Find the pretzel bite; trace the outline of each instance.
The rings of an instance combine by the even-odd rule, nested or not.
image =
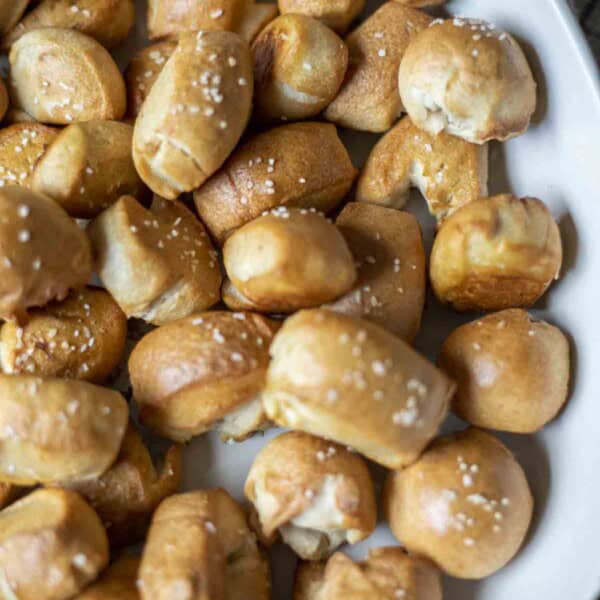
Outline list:
[[[291,14],[278,17],[262,30],[252,45],[254,64],[256,110],[260,118],[267,121],[276,120],[297,120],[309,118],[318,114],[334,99],[342,83],[348,64],[348,49],[340,38],[330,29],[317,20],[307,16]]]
[[[105,570],[97,581],[87,588],[84,592],[77,596],[75,600],[139,600],[140,596],[137,589],[136,583],[138,570],[140,561],[138,557],[124,554],[115,561]]]
[[[261,399],[269,358],[268,351],[271,340],[278,326],[277,322],[255,314],[214,311],[191,316],[166,325],[146,335],[135,348],[129,360],[129,369],[134,397],[139,406],[141,421],[159,435],[177,441],[187,441],[193,436],[216,428],[224,439],[243,439],[266,425]]]
[[[18,22],[25,11],[30,0],[0,0],[0,34],[4,34],[14,26]]]
[[[462,207],[443,224],[435,240],[430,259],[430,277],[434,292],[440,301],[451,304],[453,308],[460,311],[481,310],[499,310],[507,308],[530,306],[541,297],[553,281],[559,277],[562,261],[562,243],[558,227],[544,202],[534,198],[519,198],[505,194],[475,201]]]
[[[399,70],[399,90],[403,105],[416,126],[434,135],[444,131],[473,143],[481,144],[493,139],[506,140],[526,131],[536,107],[536,84],[526,58],[518,44],[513,37],[492,25],[480,20],[456,18],[448,20],[437,19],[430,27],[420,32],[413,40],[406,51]]]
[[[194,194],[194,200],[199,214],[215,239],[222,244],[230,233],[244,224],[258,217],[264,212],[283,205],[290,207],[315,208],[325,213],[337,205],[350,189],[356,173],[348,153],[338,136],[334,126],[322,123],[307,122],[281,126],[252,137],[235,151],[225,165]]]
[[[24,110],[36,120],[45,123],[66,125],[70,123],[99,119],[119,119],[124,115],[126,104],[125,85],[121,74],[111,55],[96,40],[72,29],[44,28],[27,32],[11,46],[9,58],[11,67],[11,97],[16,107]]]
[[[143,48],[133,55],[125,72],[125,79],[127,90],[127,113],[130,118],[135,118],[138,114],[145,99],[168,59],[172,54],[177,46],[176,41],[165,40]]]
[[[32,192],[22,187],[10,186],[0,189],[0,319],[22,318],[29,307],[42,306],[53,300],[63,300],[70,289],[84,285],[91,275],[92,267],[90,244],[85,234],[68,216],[61,207],[47,197]]]
[[[242,20],[237,26],[236,31],[242,38],[250,44],[268,23],[277,17],[278,13],[277,5],[272,3],[262,2],[255,2],[247,6]]]
[[[0,77],[0,121],[3,119],[9,107],[9,101],[8,92],[4,80]]]
[[[110,559],[106,534],[98,517],[91,507],[75,492],[55,489],[39,489],[0,512],[0,588],[3,598],[25,600],[67,600],[79,593],[98,576]]]
[[[322,309],[300,311],[286,321],[273,341],[263,404],[268,417],[279,425],[321,436],[352,447],[374,461],[389,468],[400,468],[416,460],[433,436],[444,418],[455,387],[447,377],[400,339],[371,323]]]
[[[346,128],[376,132],[387,131],[404,110],[397,91],[398,67],[410,41],[415,34],[429,25],[431,19],[427,14],[394,1],[385,3],[344,40],[349,48],[349,59],[350,63],[345,80],[337,96],[329,105],[324,113],[326,119]]]
[[[80,381],[57,379],[45,379],[24,375],[0,376],[0,480],[20,485],[31,485],[37,483],[66,483],[96,478],[108,469],[116,458],[125,430],[128,414],[127,403],[118,392]]]
[[[442,589],[439,573],[428,561],[408,555],[402,548],[396,547],[372,548],[365,561],[356,563],[343,553],[337,553],[330,558],[327,563],[300,563],[297,572],[294,593],[294,600],[365,600],[390,600],[394,599],[417,600],[442,600]]]
[[[141,599],[146,600],[202,600],[206,598],[225,598],[229,600],[268,600],[270,593],[269,568],[257,546],[253,535],[248,528],[242,508],[223,489],[210,489],[172,496],[163,501],[154,515],[143,554],[139,573]]]
[[[278,0],[279,11],[283,14],[293,13],[305,15],[319,20],[332,29],[340,33],[344,33],[352,22],[364,8],[366,0]]]
[[[353,544],[369,536],[375,528],[377,517],[375,496],[371,479],[365,461],[358,455],[350,452],[343,447],[304,433],[290,432],[279,436],[268,443],[257,456],[251,468],[245,484],[245,494],[252,504],[258,516],[260,529],[259,537],[268,539],[278,532],[286,543],[304,560],[319,560],[331,554],[337,547],[346,542]]]
[[[64,301],[52,303],[43,308],[30,311],[28,321],[21,327],[10,321],[3,324],[0,329],[0,363],[4,374],[32,374],[44,377],[74,378],[96,383],[106,380],[117,366],[125,348],[127,329],[126,317],[109,294],[102,289],[89,287],[71,293]]]
[[[518,433],[532,433],[542,428],[557,415],[567,400],[570,368],[570,352],[568,340],[558,328],[542,321],[536,321],[524,310],[510,309],[487,316],[458,328],[444,342],[439,359],[439,366],[457,382],[457,392],[453,402],[453,411],[465,421],[481,427]]]
[[[348,203],[336,219],[336,225],[346,240],[356,262],[358,276],[353,289],[325,307],[351,316],[364,318],[387,329],[411,344],[419,329],[424,306],[426,277],[425,268],[425,256],[420,226],[417,220],[409,213],[363,203]]]
[[[23,19],[2,37],[0,47],[5,50],[26,33],[33,30],[51,27],[76,30],[93,38],[106,48],[111,48],[119,44],[126,39],[134,23],[135,17],[134,5],[132,0],[79,0],[75,2],[71,0],[42,0],[25,15]]]
[[[228,278],[225,277],[221,288],[222,300],[229,309],[235,311],[253,311],[260,312],[260,307],[251,301],[240,292],[232,283]]]
[[[36,165],[32,178],[31,186],[34,191],[45,194],[55,200],[73,217],[89,219],[94,217],[127,193],[142,198],[145,188],[135,169],[131,155],[133,127],[122,122],[97,120],[73,124],[62,130]]]
[[[404,544],[408,551],[432,559],[446,574],[465,579],[479,579],[489,576],[501,568],[513,558],[521,546],[531,522],[533,501],[524,472],[510,451],[496,437],[471,427],[463,432],[436,439],[416,463],[403,470],[390,473],[384,492],[385,513],[393,533]]]
[[[95,219],[88,229],[96,257],[98,274],[104,284],[126,315],[159,325],[210,307],[218,301],[220,296],[221,273],[216,254],[203,226],[183,204],[156,197],[148,210],[130,196],[124,196]]]
[[[183,3],[178,0],[149,0],[148,4],[147,23],[148,35],[150,39],[177,36],[186,32],[207,31],[235,31],[242,21],[252,0],[187,0]]]
[[[40,124],[28,122],[24,123],[16,123],[0,129],[0,187],[11,185],[19,185],[30,187],[33,172],[38,162],[59,133],[57,129]]]
[[[165,452],[163,464],[158,470],[155,466],[149,452],[136,428],[130,423],[125,434],[119,454],[114,464],[102,475],[98,478],[74,484],[71,488],[79,492],[98,513],[106,529],[111,547],[122,547],[136,543],[144,537],[153,512],[163,499],[175,493],[180,483],[182,466],[182,448],[174,444]]]
[[[356,278],[356,271],[352,255],[340,231],[322,215],[305,209],[290,209],[282,207],[241,227],[228,238],[222,250],[226,272],[233,285],[247,298],[262,311],[288,313],[302,308],[316,306],[335,299],[350,289]]]
[[[240,37],[228,32],[209,31],[181,35],[177,47],[163,68],[149,92],[135,122],[133,145],[133,158],[140,176],[154,192],[169,199],[175,199],[183,192],[188,192],[198,187],[220,167],[238,143],[250,116],[253,82],[251,56],[248,47]]]
[[[440,222],[462,206],[487,195],[488,169],[488,146],[472,144],[441,131],[436,137],[418,129],[409,117],[405,117],[376,144],[368,158],[358,182],[356,195],[358,200],[398,208],[403,208],[409,197],[409,188],[416,186],[426,200],[431,214]]]

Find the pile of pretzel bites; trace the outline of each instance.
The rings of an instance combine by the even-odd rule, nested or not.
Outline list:
[[[443,1],[390,0],[366,16],[364,0],[279,0],[278,5],[245,0],[147,0],[147,46],[134,55],[123,75],[110,52],[126,41],[136,20],[133,0],[0,0],[0,44],[11,66],[0,93],[0,457],[0,598],[7,600],[269,600],[272,590],[267,548],[284,543],[299,557],[294,587],[285,597],[296,600],[441,600],[441,574],[477,580],[498,571],[518,553],[532,520],[533,499],[522,467],[491,430],[531,435],[556,417],[568,397],[570,349],[564,333],[526,312],[561,274],[562,246],[558,227],[542,199],[488,194],[488,143],[525,134],[536,108],[536,82],[516,39],[487,22],[461,17],[434,18],[425,8]],[[246,477],[244,505],[222,488],[179,492],[186,442],[211,430],[244,454],[244,440],[276,426],[288,429],[263,444]],[[428,283],[438,302],[473,317],[445,340],[434,365],[411,346],[421,327]],[[343,553],[344,547],[368,538],[376,529],[378,504],[399,546],[372,549],[361,563]],[[437,227],[431,254],[426,256],[419,221],[404,209],[411,188],[418,188]],[[363,165],[354,165],[337,128],[382,134]],[[126,358],[127,332],[148,324],[127,360],[132,399],[115,390],[116,367]],[[457,434],[437,435],[450,410],[468,425]],[[373,484],[371,462],[388,470],[383,491]],[[158,456],[148,448],[158,438],[168,441]]]

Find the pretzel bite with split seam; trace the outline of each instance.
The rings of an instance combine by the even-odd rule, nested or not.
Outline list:
[[[245,486],[245,493],[256,511],[260,528],[259,539],[270,539],[279,532],[284,540],[304,560],[318,560],[330,555],[342,543],[356,543],[372,534],[376,524],[376,504],[372,481],[366,464],[360,456],[337,444],[300,432],[291,432],[283,434],[269,442],[257,456],[250,470]]]
[[[268,349],[279,323],[256,314],[214,311],[194,315],[163,326],[145,336],[134,349],[129,360],[129,369],[134,397],[139,406],[141,422],[160,435],[176,441],[188,441],[191,437],[216,428],[224,439],[240,440],[267,425],[261,399],[269,358]]]

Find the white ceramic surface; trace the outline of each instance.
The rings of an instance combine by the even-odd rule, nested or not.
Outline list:
[[[516,194],[538,196],[549,204],[560,225],[566,249],[563,276],[533,311],[538,316],[561,326],[573,340],[573,387],[569,404],[558,420],[537,436],[501,435],[526,470],[536,501],[535,519],[524,548],[511,564],[494,576],[479,583],[444,579],[446,600],[591,600],[600,597],[600,356],[600,88],[596,66],[566,2],[553,0],[455,0],[447,3],[449,13],[488,19],[515,35],[524,46],[539,85],[540,99],[534,122],[528,133],[504,145],[493,144],[491,170],[491,193],[510,191]],[[236,446],[222,446],[214,436],[205,436],[188,447],[184,484],[189,488],[220,484],[240,498],[244,479],[256,451],[264,444],[265,438],[256,438]],[[441,342],[456,325],[474,317],[460,317],[440,308],[431,297],[417,346],[434,360]],[[274,600],[290,600],[293,560],[287,549],[277,546],[273,552]],[[361,165],[377,136],[342,132],[357,166]],[[367,547],[395,543],[385,525],[381,523],[376,534],[350,552],[356,556],[363,555]],[[408,207],[419,215],[429,245],[432,237],[432,223],[417,192]],[[444,429],[456,429],[462,425],[451,418]]]
[[[600,299],[600,202],[600,88],[595,63],[564,0],[453,0],[446,7],[451,14],[485,18],[514,34],[525,48],[539,84],[541,101],[530,132],[504,145],[492,145],[491,193],[508,192],[539,197],[549,204],[560,225],[566,249],[563,276],[533,311],[536,315],[561,326],[573,339],[573,388],[570,402],[560,417],[538,436],[501,435],[527,472],[536,500],[535,520],[523,550],[511,564],[495,576],[479,583],[445,579],[446,600],[592,600],[600,596],[600,377],[600,321],[598,314]],[[257,450],[276,432],[228,447],[211,434],[197,439],[186,449],[185,489],[222,485],[241,500],[244,479]],[[443,309],[430,296],[422,331],[416,345],[433,360],[442,341],[455,326],[475,317],[462,317]],[[274,600],[290,600],[294,560],[288,550],[279,545],[273,550]],[[341,134],[352,152],[356,166],[361,166],[377,136],[346,131]],[[422,199],[415,193],[407,209],[417,212],[430,248],[433,230]],[[383,523],[374,536],[351,551],[360,557],[368,547],[396,543]],[[133,48],[144,45],[144,11],[140,9],[136,35],[120,53],[119,62],[124,65]],[[445,431],[463,427],[457,420],[449,418]],[[383,470],[374,468],[375,474],[380,481]],[[382,2],[370,2],[371,10]]]

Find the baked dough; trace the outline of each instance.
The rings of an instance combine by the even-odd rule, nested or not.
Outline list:
[[[440,301],[451,304],[458,311],[491,310],[531,306],[541,297],[553,281],[559,277],[562,261],[562,243],[559,229],[550,212],[543,202],[534,198],[516,198],[508,193],[471,202],[454,213],[441,227],[435,239],[430,259],[430,278],[434,292]]]
[[[361,13],[366,3],[366,0],[278,0],[279,11],[283,14],[293,13],[305,15],[318,19],[326,25],[339,33],[344,33],[357,16]]]
[[[129,368],[134,398],[139,406],[141,422],[161,436],[177,441],[188,441],[191,437],[212,429],[217,429],[224,439],[243,439],[253,432],[265,428],[266,422],[261,400],[269,358],[268,349],[279,323],[256,314],[214,311],[205,313],[199,313],[164,326],[146,335],[135,347],[129,360]]]
[[[125,194],[144,199],[146,189],[135,169],[131,155],[133,127],[127,124],[114,121],[95,120],[71,125],[60,132],[37,163],[32,177],[31,188],[35,191],[49,196],[61,205],[71,216],[79,218],[93,218]]]
[[[131,555],[124,554],[117,559],[105,570],[97,581],[87,588],[80,595],[76,596],[75,600],[139,600],[140,598],[136,584],[138,570],[140,561],[138,557]]]
[[[375,495],[367,465],[359,455],[352,453],[342,446],[301,432],[287,432],[270,441],[255,458],[245,484],[245,494],[253,506],[258,518],[259,539],[268,539],[279,532],[284,540],[303,560],[317,560],[328,556],[342,543],[356,543],[369,536],[375,529],[377,518]]]
[[[413,341],[420,328],[425,299],[426,276],[425,255],[420,225],[412,214],[370,204],[351,202],[346,205],[336,220],[336,225],[346,240],[355,260],[358,276],[352,290],[325,307],[350,316],[364,318],[388,330],[409,343]]]
[[[39,489],[0,512],[0,588],[3,598],[25,600],[65,600],[79,593],[96,578],[109,561],[109,552],[106,534],[98,517],[91,507],[76,493],[68,490]],[[34,557],[33,562],[25,557]]]
[[[257,546],[254,537],[248,528],[242,508],[223,489],[210,489],[172,496],[164,501],[155,512],[142,558],[139,574],[141,600],[202,600],[206,598],[225,598],[229,600],[267,600],[270,596],[270,581],[268,565]]]
[[[156,196],[149,209],[145,208],[131,196],[124,196],[95,219],[88,229],[96,257],[96,270],[103,283],[128,317],[140,318],[157,326],[209,307],[218,302],[220,295],[221,273],[216,254],[203,226],[181,202],[170,202]]]
[[[133,55],[125,72],[125,79],[127,90],[127,116],[135,120],[143,103],[167,61],[177,46],[177,42],[172,40],[164,40],[150,45],[140,50]]]
[[[17,186],[7,186],[0,189],[0,318],[24,320],[27,308],[42,306],[53,300],[63,300],[70,289],[82,286],[88,281],[92,271],[91,248],[85,233],[72,221],[60,206],[48,198]]]
[[[160,469],[155,466],[149,452],[135,426],[130,423],[124,436],[120,451],[114,464],[100,477],[69,486],[81,494],[97,512],[106,528],[109,541],[112,548],[119,548],[137,543],[144,538],[153,512],[163,499],[175,493],[181,481],[182,461],[182,447],[175,445],[170,446],[164,454],[164,460]]]
[[[337,553],[331,557],[327,563],[300,563],[296,575],[296,582],[294,592],[294,600],[376,600],[404,599],[409,600],[442,600],[442,588],[439,573],[428,561],[408,555],[402,548],[396,547],[371,548],[366,559],[357,563],[343,553]]]
[[[399,89],[404,107],[416,125],[434,135],[444,131],[479,145],[493,139],[506,140],[526,131],[536,107],[536,84],[524,53],[511,35],[483,21],[456,17],[448,20],[437,20],[415,37],[404,54],[399,71]]]
[[[176,199],[181,193],[196,189],[221,166],[237,144],[247,124],[250,114],[253,85],[252,64],[249,49],[243,40],[233,33],[216,31],[181,34],[177,47],[164,66],[146,97],[135,123],[133,143],[133,158],[140,176],[153,191],[168,199]]]
[[[130,0],[41,0],[24,18],[3,36],[0,42],[0,47],[6,50],[23,35],[32,30],[51,27],[77,30],[95,39],[106,48],[113,48],[126,39],[134,23],[135,17],[134,2]]]
[[[30,0],[0,0],[0,34],[4,34],[14,26],[19,20],[25,11]]]
[[[16,123],[0,129],[0,187],[12,185],[20,185],[30,188],[32,175],[37,164],[40,159],[59,133],[58,129],[35,123],[25,122],[27,123]]]
[[[390,473],[384,492],[385,513],[394,534],[411,553],[430,558],[447,574],[464,579],[479,579],[491,575],[513,558],[523,542],[531,521],[533,501],[524,472],[508,449],[497,438],[474,428],[434,441],[418,461],[408,468]]]
[[[349,290],[356,279],[356,271],[353,257],[340,231],[322,215],[305,209],[289,209],[281,207],[244,225],[228,238],[223,249],[223,258],[226,271],[233,286],[247,299],[262,312],[290,313],[302,308],[313,307],[335,299]]]
[[[313,208],[326,213],[336,206],[349,191],[356,174],[348,153],[341,141],[334,126],[328,124],[312,122],[304,122],[277,127],[252,137],[235,151],[225,165],[194,194],[194,200],[199,214],[213,236],[221,245],[231,232],[267,211],[280,206]]]
[[[427,202],[429,210],[439,223],[459,208],[488,194],[488,144],[476,145],[442,132],[435,136],[417,128],[407,115],[376,144],[368,158],[357,184],[356,196],[359,201],[376,203],[395,208],[403,208],[407,201],[411,187],[417,187]]]
[[[371,323],[326,310],[302,310],[286,320],[271,346],[271,356],[263,402],[267,416],[279,425],[321,436],[352,447],[372,460],[389,468],[401,468],[416,460],[437,431],[446,414],[455,386],[446,376],[399,338]]]
[[[96,383],[104,382],[117,366],[124,352],[127,333],[127,318],[109,294],[102,289],[89,287],[72,292],[63,302],[54,302],[41,309],[33,309],[29,313],[27,322],[21,326],[9,320],[0,327],[0,364],[4,374],[32,374],[44,377],[74,378]]]
[[[520,309],[511,309],[492,314],[458,328],[444,341],[439,358],[439,367],[457,382],[457,392],[452,405],[453,411],[462,419],[476,426],[517,433],[532,433],[539,430],[555,417],[566,402],[569,390],[570,358],[569,342],[560,329],[542,321],[536,321],[526,312]]]
[[[38,121],[51,124],[66,124],[97,119],[121,119],[126,109],[125,85],[121,73],[109,52],[94,39],[72,29],[44,28],[28,32],[12,45],[9,56],[11,68],[10,93],[15,107],[22,109]]]
[[[23,375],[0,375],[0,477],[3,481],[20,485],[31,485],[37,483],[66,483],[96,478],[108,469],[116,458],[127,425],[128,405],[119,392],[80,381],[38,377]]]
[[[254,41],[251,48],[254,61],[255,91],[255,112],[263,121],[307,119],[320,113],[335,97],[341,85],[348,66],[348,50],[345,44],[333,31],[316,19],[302,15],[292,14],[278,17],[263,29]]]
[[[428,26],[432,19],[426,13],[404,6],[396,1],[390,1],[381,5],[379,9],[346,37],[345,41],[349,51],[349,66],[345,80],[337,96],[324,112],[326,119],[346,128],[376,132],[385,132],[391,127],[404,110],[397,90],[398,70],[403,55],[413,36]]]

